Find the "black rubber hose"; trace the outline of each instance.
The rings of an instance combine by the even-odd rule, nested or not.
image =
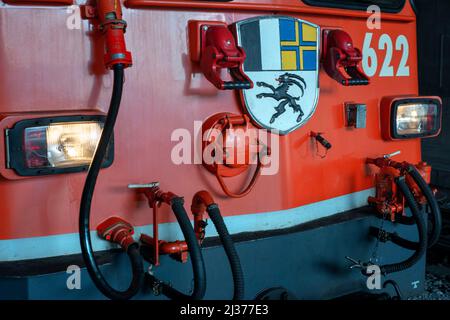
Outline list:
[[[403,216],[403,215],[395,218],[395,223],[398,223],[404,225],[414,225],[415,223],[414,219],[411,217]]]
[[[431,217],[433,225],[431,235],[428,242],[428,247],[430,248],[438,242],[441,233],[442,227],[442,218],[439,205],[431,189],[416,168],[416,167],[412,165],[408,167],[408,172],[413,179],[419,187],[426,198],[429,205],[431,209]]]
[[[234,243],[229,233],[222,216],[219,208],[217,204],[212,204],[207,207],[207,211],[211,219],[215,226],[218,233],[226,254],[229,261],[232,273],[234,285],[234,289],[233,300],[244,300],[244,277],[239,257],[235,248]]]
[[[369,231],[370,234],[378,239],[382,242],[387,242],[389,241],[403,248],[410,250],[417,250],[419,244],[416,242],[405,239],[401,237],[396,233],[392,233],[382,230],[378,229],[380,228],[371,227]]]
[[[390,300],[403,300],[403,296],[399,286],[396,281],[391,280],[387,280],[383,285],[384,290],[387,286],[387,285],[391,285],[394,289],[397,295],[396,297],[390,297]]]
[[[390,235],[390,241],[395,244],[403,248],[410,250],[417,250],[419,246],[419,243],[405,239],[399,236],[398,234],[394,233]]]
[[[127,253],[131,261],[132,266],[133,278],[129,287],[124,291],[118,291],[110,286],[102,274],[96,262],[90,236],[90,214],[93,195],[97,179],[116,121],[120,106],[123,86],[124,74],[124,67],[120,64],[114,65],[114,79],[113,90],[109,108],[102,132],[100,140],[95,153],[94,158],[89,168],[83,191],[80,205],[79,222],[79,230],[81,250],[84,261],[89,274],[96,287],[108,298],[116,300],[124,300],[129,299],[139,292],[144,279],[143,263],[136,244],[128,247]]]
[[[403,176],[395,179],[400,190],[403,194],[412,214],[412,216],[415,220],[418,231],[418,235],[419,239],[418,246],[412,256],[402,262],[393,264],[384,265],[380,267],[382,274],[388,274],[402,271],[407,269],[411,267],[417,263],[424,255],[426,251],[427,245],[427,233],[425,220],[422,214],[419,209],[414,197],[408,187],[405,181],[405,177]]]
[[[158,284],[161,293],[173,300],[200,300],[204,297],[206,289],[206,275],[203,257],[200,247],[191,223],[187,214],[184,208],[184,202],[183,198],[179,197],[172,199],[172,209],[176,217],[188,247],[194,278],[194,288],[192,294],[190,295],[185,294],[177,290],[165,283],[160,281],[152,275],[146,274],[147,279],[150,283],[151,286]]]

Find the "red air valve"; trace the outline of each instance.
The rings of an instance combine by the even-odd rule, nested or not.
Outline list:
[[[133,226],[124,220],[118,217],[111,217],[101,223],[97,228],[98,235],[108,241],[119,244],[127,252],[128,247],[135,242],[132,236],[134,232]]]
[[[329,76],[345,86],[368,85],[370,81],[369,77],[365,74],[360,65],[362,59],[362,55],[361,51],[353,46],[353,41],[349,34],[342,30],[325,30],[323,38],[324,43],[323,50],[324,54],[323,59],[323,66]]]
[[[142,233],[139,239],[147,250],[143,250],[144,257],[155,266],[159,265],[159,261],[160,255],[169,255],[176,260],[183,263],[187,261],[189,248],[185,241],[176,241],[168,242],[163,240],[159,240],[159,217],[158,210],[162,203],[169,205],[171,205],[173,200],[180,197],[170,192],[163,192],[159,187],[159,183],[156,182],[148,184],[135,184],[129,185],[129,189],[136,189],[137,192],[144,194],[148,201],[150,207],[153,211],[153,237]],[[203,219],[204,211],[197,211],[192,213],[194,214],[194,231],[199,242],[201,244],[205,235],[205,230],[207,223]]]
[[[125,67],[130,67],[132,64],[132,57],[130,52],[126,48],[124,34],[126,30],[127,23],[122,18],[122,14],[120,0],[96,0],[96,6],[80,6],[83,18],[90,19],[98,19],[99,23],[99,30],[104,34],[105,40],[105,52],[104,60],[106,68],[111,68],[117,64],[121,64]]]
[[[376,176],[376,197],[369,197],[369,204],[374,205],[380,214],[390,216],[391,221],[396,221],[397,215],[404,215],[405,201],[404,196],[400,193],[394,179],[400,176],[405,176],[407,185],[414,196],[417,202],[423,205],[427,203],[427,199],[420,188],[408,172],[408,168],[412,165],[407,162],[398,162],[386,157],[374,158],[370,158],[366,160],[367,163],[379,167],[380,169]],[[431,177],[431,167],[424,162],[420,162],[419,164],[414,165],[427,184],[429,184]]]
[[[247,89],[253,88],[253,83],[243,70],[243,64],[246,58],[246,54],[242,47],[237,46],[236,41],[232,33],[228,28],[227,23],[212,21],[189,21],[191,59],[200,63],[201,69],[205,76],[213,85],[222,90]],[[222,79],[220,74],[222,69],[229,69],[231,75],[233,79],[232,81],[226,81]]]
[[[395,179],[400,176],[399,170],[389,166],[382,166],[376,176],[376,180],[375,184],[376,188],[376,193],[375,197],[369,197],[368,201],[370,205],[374,206],[380,215],[383,216],[389,217],[392,222],[396,221],[396,216],[404,214],[405,201],[403,196],[398,189]]]

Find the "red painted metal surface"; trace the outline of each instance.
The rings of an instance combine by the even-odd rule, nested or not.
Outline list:
[[[402,159],[416,164],[420,159],[420,140],[385,141],[381,138],[379,105],[381,97],[393,95],[415,95],[418,91],[415,17],[409,3],[400,14],[383,14],[383,30],[373,30],[375,44],[384,32],[394,38],[403,33],[408,38],[410,45],[409,64],[412,76],[402,78],[373,76],[370,86],[363,88],[343,87],[321,70],[319,104],[313,117],[306,125],[280,140],[280,169],[277,175],[262,177],[248,196],[239,200],[224,197],[215,177],[200,164],[176,165],[171,160],[172,149],[176,143],[170,140],[175,129],[184,128],[194,132],[194,121],[203,121],[213,114],[221,112],[241,113],[239,95],[217,90],[205,78],[189,57],[188,20],[220,20],[230,24],[246,18],[275,13],[301,18],[327,28],[341,27],[348,31],[357,47],[362,47],[367,16],[365,12],[309,7],[296,0],[278,1],[234,1],[230,3],[184,1],[128,0],[122,13],[127,23],[127,46],[133,53],[133,68],[127,69],[121,110],[115,131],[115,161],[111,167],[101,171],[93,201],[92,227],[117,213],[135,226],[151,224],[152,220],[144,197],[138,197],[126,187],[131,182],[162,181],[161,187],[189,197],[201,188],[212,192],[220,204],[224,215],[238,215],[283,210],[374,187],[374,179],[364,159],[402,150]],[[88,22],[84,20],[81,31],[66,29],[66,8],[39,9],[26,7],[2,7],[0,13],[0,113],[75,112],[83,109],[107,111],[112,85],[112,74],[104,68],[102,35],[88,29]],[[79,203],[85,175],[81,173],[14,180],[0,178],[1,211],[0,239],[40,236],[77,232]],[[367,128],[363,130],[347,128],[345,124],[344,102],[359,101],[367,104]],[[310,131],[321,132],[334,144],[325,159],[318,158]],[[237,189],[248,181],[249,176],[233,178],[230,188]],[[161,210],[161,222],[175,221],[168,207]],[[392,65],[398,65],[402,55],[393,54]]]
[[[66,6],[74,4],[73,0],[5,0],[2,2],[12,5],[19,5],[24,6],[28,5],[33,6]]]

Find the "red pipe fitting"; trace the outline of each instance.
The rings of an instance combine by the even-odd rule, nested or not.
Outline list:
[[[377,158],[367,158],[366,163],[368,164],[372,164],[380,168],[385,167],[392,167],[396,169],[400,169],[399,163],[389,158],[381,157]]]
[[[405,161],[401,162],[398,162],[386,157],[380,157],[378,158],[368,158],[366,161],[367,164],[372,164],[380,168],[385,167],[392,167],[399,170],[403,173],[407,173],[406,172],[411,164]]]
[[[188,248],[188,247],[185,241],[179,241],[179,240],[171,242],[167,242],[163,240],[159,241],[160,252],[164,254],[179,254],[183,252],[187,252]]]
[[[187,262],[188,254],[187,256],[188,251],[188,247],[186,242],[177,240],[178,241],[168,242],[163,240],[159,240],[145,234],[141,234],[140,241],[144,244],[152,248],[154,257],[152,262],[155,266],[159,266],[159,255],[171,255],[175,259],[183,263]],[[158,246],[155,245],[156,241],[158,244]]]
[[[202,190],[204,191],[200,191],[195,194],[192,201],[191,210],[194,216],[201,213],[205,211],[206,207],[211,206],[209,205],[215,204],[215,202],[213,198],[209,192]]]
[[[108,241],[119,244],[126,252],[129,246],[135,242],[132,236],[134,233],[134,229],[132,225],[126,221],[118,217],[111,217],[99,224],[97,228],[98,235]]]
[[[388,157],[380,157],[378,158],[368,158],[365,163],[374,165],[380,168],[380,170],[376,177],[376,187],[377,193],[376,197],[369,197],[369,202],[377,207],[378,212],[382,214],[389,213],[391,216],[391,220],[394,221],[397,214],[404,213],[404,197],[398,193],[397,187],[394,181],[394,178],[400,176],[405,176],[406,182],[410,190],[419,204],[426,204],[427,202],[426,198],[420,188],[409,173],[409,169],[411,166],[415,167],[427,183],[430,184],[431,172],[431,167],[423,161],[416,165],[413,165],[405,161],[401,162],[394,161]]]
[[[142,194],[147,198],[149,206],[152,208],[156,205],[154,204],[165,203],[171,206],[172,200],[180,197],[175,194],[171,192],[163,192],[159,187],[159,183],[155,183],[140,185],[130,185],[129,187],[136,190],[138,193]]]
[[[142,233],[139,240],[151,249],[151,263],[156,266],[159,265],[159,255],[170,255],[175,259],[183,263],[187,261],[188,255],[188,247],[186,242],[177,240],[178,241],[168,242],[163,240],[159,240],[159,233],[158,208],[162,202],[163,204],[172,205],[172,201],[176,198],[180,198],[177,195],[171,192],[164,192],[159,189],[159,183],[154,183],[146,185],[129,185],[140,193],[144,194],[148,201],[149,206],[153,211],[153,237]],[[194,217],[194,231],[199,242],[201,244],[205,236],[205,228],[207,224],[203,219],[203,216],[206,206],[191,206]],[[207,195],[200,192],[199,194],[207,199]]]
[[[162,254],[170,255],[176,260],[182,263],[183,263],[187,262],[188,256],[188,246],[186,242],[184,241],[179,241],[179,240],[171,242],[168,242],[161,240],[159,242],[159,252]]]

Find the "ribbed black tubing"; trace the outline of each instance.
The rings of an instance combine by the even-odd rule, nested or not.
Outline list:
[[[415,220],[418,231],[418,236],[419,238],[418,245],[412,256],[405,260],[405,261],[393,264],[384,265],[380,267],[382,274],[388,274],[402,271],[407,269],[411,267],[417,263],[424,255],[426,251],[427,247],[427,233],[425,220],[422,213],[419,209],[414,197],[408,187],[405,180],[405,176],[401,176],[403,177],[396,178],[396,183],[403,194],[408,205],[411,211],[413,219]]]
[[[239,257],[235,248],[234,243],[229,233],[220,211],[220,210],[217,204],[211,204],[206,208],[210,218],[214,224],[218,233],[220,239],[222,243],[226,254],[229,261],[232,273],[234,285],[234,289],[233,300],[244,300],[244,278],[242,268]]]
[[[394,233],[395,234],[391,234],[391,238],[390,241],[395,244],[403,248],[410,250],[417,250],[419,246],[419,243],[405,239],[399,236],[398,234]]]
[[[441,233],[442,225],[442,218],[439,205],[431,189],[416,168],[416,167],[411,165],[408,169],[408,172],[414,180],[419,187],[426,198],[431,210],[431,215],[433,226],[432,232],[430,237],[428,241],[428,247],[430,248],[438,242]]]
[[[94,158],[89,168],[82,195],[80,207],[79,220],[79,230],[81,250],[84,261],[89,274],[96,287],[108,298],[116,300],[124,300],[129,299],[137,293],[141,287],[144,279],[143,264],[142,259],[139,253],[138,245],[134,244],[129,247],[127,251],[132,266],[133,278],[129,287],[124,291],[119,291],[111,287],[103,276],[95,259],[90,236],[90,216],[92,199],[98,175],[107,150],[108,144],[111,138],[119,110],[122,94],[124,75],[124,68],[120,63],[113,67],[114,73],[114,79],[113,90],[109,108],[102,132],[100,140],[95,153]]]
[[[169,284],[162,282],[152,275],[148,273],[146,275],[148,281],[151,287],[152,286],[159,283],[161,293],[173,300],[200,300],[204,297],[206,289],[206,274],[204,262],[201,250],[198,241],[191,223],[184,207],[184,202],[183,198],[178,197],[171,200],[172,209],[181,229],[188,248],[194,276],[194,286],[192,294],[185,294],[170,286]]]

